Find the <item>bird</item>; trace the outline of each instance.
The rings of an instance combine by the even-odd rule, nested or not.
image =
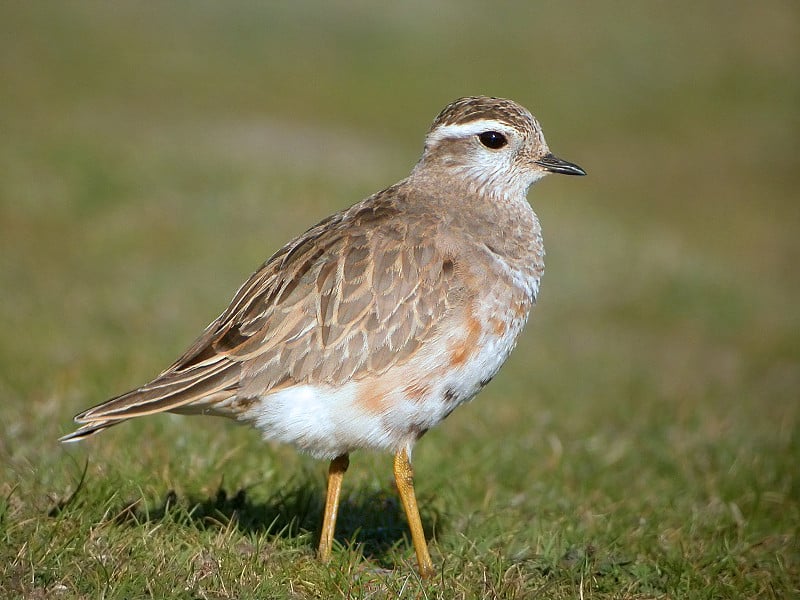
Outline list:
[[[394,478],[409,526],[421,578],[435,575],[418,510],[411,459],[413,447],[421,437],[488,384],[512,352],[538,294],[544,267],[544,251],[540,221],[527,200],[528,188],[547,174],[586,175],[582,167],[552,155],[536,117],[514,100],[475,95],[455,100],[439,113],[426,134],[422,155],[406,178],[326,218],[280,248],[237,290],[229,305],[173,364],[147,384],[79,413],[74,420],[81,426],[59,440],[73,443],[132,418],[163,412],[223,416],[256,427],[265,439],[286,443],[317,458],[329,460],[325,506],[317,553],[322,563],[330,561],[342,483],[352,451],[366,449],[392,452]]]

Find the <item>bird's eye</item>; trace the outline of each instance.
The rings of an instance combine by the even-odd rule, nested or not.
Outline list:
[[[487,131],[478,135],[480,142],[486,147],[492,149],[499,149],[506,145],[508,142],[504,135],[496,131]]]

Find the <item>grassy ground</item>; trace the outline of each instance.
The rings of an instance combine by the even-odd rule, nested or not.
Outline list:
[[[800,343],[799,206],[800,23],[791,2],[580,3],[404,3],[383,10],[319,2],[268,8],[249,3],[109,4],[4,3],[0,9],[0,463],[0,598],[380,598],[788,598],[800,595]],[[77,447],[57,444],[76,411],[143,382],[170,362],[225,305],[237,285],[293,232],[405,175],[418,156],[424,131],[440,107],[458,96],[479,93],[513,97],[537,112],[554,151],[590,171],[584,180],[550,178],[531,192],[548,242],[548,268],[539,305],[513,358],[482,396],[425,437],[415,452],[418,494],[439,578],[420,584],[386,455],[355,454],[347,478],[333,563],[320,566],[312,555],[320,522],[325,465],[261,441],[256,433],[219,420],[163,416],[126,424]]]

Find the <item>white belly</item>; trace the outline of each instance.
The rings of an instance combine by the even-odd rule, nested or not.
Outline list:
[[[443,420],[459,405],[470,400],[493,378],[510,354],[525,323],[534,297],[517,293],[509,307],[509,298],[490,295],[473,309],[472,328],[457,326],[443,327],[443,334],[431,341],[408,362],[391,369],[382,376],[351,381],[339,387],[321,385],[301,384],[266,394],[255,401],[238,418],[257,427],[267,439],[288,443],[319,458],[333,458],[360,448],[366,448],[396,451],[405,446],[408,450],[420,436]]]

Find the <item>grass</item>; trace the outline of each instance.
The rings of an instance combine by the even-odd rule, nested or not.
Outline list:
[[[798,21],[790,6],[778,1],[763,3],[676,3],[653,5],[511,4],[403,5],[380,11],[364,6],[265,7],[255,4],[7,4],[0,8],[0,291],[0,597],[17,598],[417,598],[787,598],[800,596],[800,348],[797,136],[800,104]],[[548,179],[530,193],[548,243],[548,268],[540,301],[516,352],[493,384],[420,442],[414,455],[422,516],[439,576],[429,584],[418,581],[404,518],[391,482],[391,456],[356,453],[347,476],[333,562],[325,567],[313,558],[323,499],[325,465],[221,420],[164,416],[128,423],[76,447],[57,444],[75,412],[142,382],[168,364],[223,307],[240,281],[289,237],[317,219],[403,177],[416,159],[425,127],[445,102],[472,92],[510,96],[535,109],[554,151],[590,171],[585,180]]]

